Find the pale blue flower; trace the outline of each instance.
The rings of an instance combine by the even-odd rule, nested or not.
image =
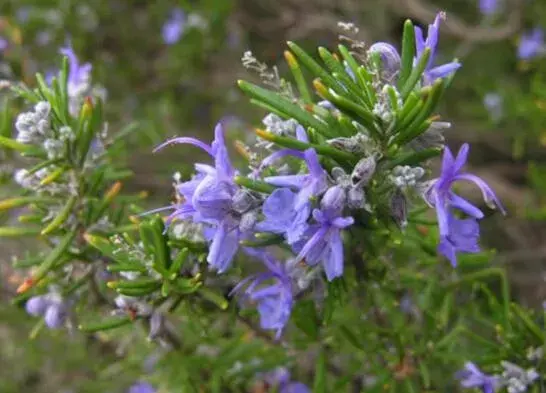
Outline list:
[[[423,78],[423,82],[425,85],[429,85],[439,78],[443,78],[448,76],[461,67],[461,64],[457,62],[452,62],[439,66],[434,66],[434,62],[437,50],[439,35],[440,23],[442,19],[445,19],[445,12],[439,12],[436,17],[433,24],[429,25],[426,40],[424,38],[422,29],[419,27],[415,27],[416,51],[416,57],[413,64],[417,64],[426,48],[430,48],[430,56],[425,69]]]
[[[186,20],[186,14],[181,8],[177,8],[172,11],[170,16],[163,26],[162,30],[162,34],[164,42],[169,45],[174,44],[179,41],[183,34],[185,30]]]
[[[276,337],[279,338],[289,319],[294,302],[293,296],[291,279],[284,265],[265,252],[253,252],[252,254],[260,258],[268,270],[267,272],[259,273],[247,278],[242,281],[232,290],[232,294],[239,292],[244,287],[250,283],[242,293],[251,301],[257,303],[257,308],[260,315],[260,325],[263,329],[276,330]]]
[[[521,36],[518,48],[517,53],[518,58],[522,60],[529,60],[542,54],[545,52],[544,41],[544,31],[540,28],[536,28],[531,31],[526,33]]]
[[[297,260],[304,260],[310,265],[322,264],[328,280],[330,281],[343,275],[344,260],[343,243],[341,235],[341,230],[355,223],[352,217],[343,217],[342,212],[346,202],[346,196],[344,190],[339,186],[333,186],[324,195],[321,201],[321,208],[313,210],[313,217],[316,223],[311,225],[305,235],[304,239],[294,245],[294,250],[298,253]]]
[[[460,381],[461,387],[466,388],[475,388],[480,389],[484,393],[494,393],[500,385],[498,377],[485,374],[472,362],[466,362],[464,369],[456,373],[456,378]]]

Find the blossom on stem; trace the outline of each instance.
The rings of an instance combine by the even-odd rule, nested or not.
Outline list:
[[[83,95],[90,87],[92,65],[89,63],[80,64],[80,63],[70,43],[66,46],[61,48],[59,52],[68,58],[69,63],[68,84],[68,94],[72,97]]]
[[[383,74],[387,80],[390,80],[397,75],[400,70],[401,64],[401,58],[396,48],[392,45],[388,43],[382,42],[377,42],[372,45],[368,50],[368,54],[377,53],[380,57],[382,65]]]
[[[305,239],[294,245],[295,252],[298,252],[297,260],[304,260],[310,265],[322,264],[328,280],[331,281],[337,277],[342,276],[344,255],[343,250],[343,242],[341,236],[341,230],[353,224],[355,220],[351,217],[342,217],[341,215],[346,202],[346,195],[342,187],[338,186],[334,186],[327,190],[322,199],[320,209],[313,210],[313,217],[316,223],[311,226],[306,234]]]
[[[257,302],[257,308],[260,315],[260,325],[263,329],[276,330],[276,337],[279,338],[289,319],[294,302],[292,290],[292,282],[285,266],[268,254],[264,252],[258,252],[257,254],[269,271],[257,274],[247,278],[242,281],[232,290],[231,294],[237,293],[250,282],[242,294],[253,302]]]
[[[150,384],[147,382],[138,382],[134,384],[129,388],[128,393],[155,393],[156,391],[154,387]]]
[[[284,149],[275,153],[264,160],[267,164],[283,156],[290,155],[304,159],[310,172],[303,174],[276,176],[267,177],[263,180],[273,185],[280,187],[287,187],[299,190],[296,198],[295,209],[300,209],[313,198],[317,197],[325,191],[328,185],[327,180],[327,173],[322,167],[315,149],[310,148],[302,152],[290,149]],[[298,126],[296,130],[298,140],[308,143],[308,139],[303,127]]]
[[[206,164],[194,164],[198,174],[191,180],[177,186],[177,191],[181,196],[181,203],[164,209],[174,209],[173,213],[168,217],[168,223],[174,219],[191,219],[195,222],[209,225],[204,232],[206,239],[211,242],[207,259],[211,267],[222,273],[228,269],[238,249],[240,240],[247,236],[255,221],[256,214],[254,210],[244,211],[239,210],[239,187],[235,184],[234,179],[236,172],[230,161],[224,139],[222,126],[219,122],[215,129],[215,138],[211,145],[190,137],[180,137],[174,138],[164,143],[155,149],[156,151],[170,144],[189,144],[199,147],[214,158],[214,167]]]
[[[289,245],[298,241],[308,228],[307,221],[311,212],[310,204],[308,203],[296,210],[296,204],[297,194],[287,188],[279,188],[274,191],[265,201],[262,208],[262,212],[266,219],[256,225],[256,229],[260,231],[270,232],[284,235]]]
[[[63,326],[68,316],[68,306],[58,294],[50,293],[50,294],[35,296],[30,298],[27,302],[25,306],[27,313],[33,316],[40,316],[44,317],[45,325],[51,329],[57,329]]]
[[[465,364],[465,368],[456,373],[456,377],[460,382],[461,386],[464,388],[476,388],[481,389],[483,393],[494,393],[499,386],[499,378],[495,376],[491,376],[483,373],[473,362],[468,362]]]
[[[448,212],[448,225],[449,233],[445,236],[442,237],[438,246],[438,252],[448,258],[454,268],[457,264],[456,254],[460,252],[467,253],[476,253],[480,251],[478,243],[479,237],[479,226],[476,219],[473,218],[461,219],[456,218],[451,212]]]
[[[495,14],[498,12],[500,4],[499,5],[499,0],[480,0],[479,3],[479,9],[482,14],[486,16],[490,16]]]
[[[440,66],[434,66],[434,60],[437,50],[439,35],[440,21],[446,17],[445,12],[439,12],[434,20],[433,24],[429,25],[426,40],[424,38],[422,29],[419,27],[415,27],[416,51],[416,57],[413,62],[416,66],[427,47],[430,51],[430,56],[426,65],[423,78],[423,82],[426,86],[432,84],[436,79],[446,77],[458,69],[462,65],[459,63],[454,61]]]
[[[162,28],[162,35],[163,39],[166,44],[170,45],[174,44],[179,41],[183,34],[185,30],[186,20],[186,15],[182,9],[176,7],[171,13],[169,19],[165,23]]]
[[[439,178],[433,180],[431,185],[424,195],[425,201],[436,209],[441,237],[449,236],[449,208],[455,208],[476,219],[480,219],[484,216],[482,211],[468,201],[457,195],[451,189],[453,184],[459,181],[468,181],[473,183],[481,190],[484,201],[489,207],[493,208],[498,207],[504,214],[504,209],[493,191],[482,179],[475,175],[463,172],[462,169],[467,160],[469,149],[469,144],[463,144],[455,158],[447,145],[444,149],[441,173]]]
[[[520,38],[519,44],[518,46],[517,55],[520,60],[529,60],[542,54],[545,52],[544,37],[544,31],[540,28],[536,27],[532,31],[524,33]]]

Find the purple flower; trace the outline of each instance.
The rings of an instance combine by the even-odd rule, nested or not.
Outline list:
[[[325,191],[328,185],[327,180],[327,172],[321,167],[317,153],[313,148],[309,148],[302,153],[291,149],[284,149],[272,154],[272,155],[264,160],[267,164],[281,157],[288,155],[296,156],[305,160],[309,170],[309,174],[302,174],[266,177],[264,180],[269,183],[276,186],[293,188],[299,190],[295,203],[295,209],[301,209],[304,205],[308,203],[311,198],[317,197]],[[302,126],[298,126],[296,130],[298,140],[308,143],[308,138]]]
[[[440,235],[443,238],[453,233],[448,226],[454,221],[449,216],[449,207],[457,209],[476,219],[480,219],[484,216],[482,211],[468,201],[457,195],[451,189],[453,184],[459,181],[468,181],[474,183],[481,190],[485,203],[492,208],[498,207],[504,214],[504,209],[491,188],[480,178],[472,174],[462,172],[462,169],[466,162],[469,150],[469,144],[463,144],[460,149],[455,159],[450,149],[446,146],[444,150],[441,173],[440,177],[434,180],[430,188],[426,191],[424,196],[426,201],[436,209],[438,220]]]
[[[47,327],[51,329],[56,329],[62,327],[64,324],[68,315],[68,307],[58,295],[52,293],[33,297],[28,300],[25,306],[27,313],[33,316],[43,316]]]
[[[384,73],[387,78],[391,78],[397,74],[400,71],[401,61],[400,55],[395,47],[388,43],[382,42],[377,42],[370,47],[368,51],[370,53],[378,53],[380,56],[383,68]]]
[[[138,382],[134,384],[129,388],[128,393],[155,393],[156,391],[151,384],[150,384],[146,382]]]
[[[448,228],[449,232],[447,236],[442,237],[439,245],[438,246],[438,251],[447,258],[449,259],[453,267],[456,267],[457,263],[456,255],[458,252],[469,253],[476,253],[480,251],[478,243],[479,237],[479,226],[476,219],[472,218],[462,219],[455,218],[452,213],[448,211]]]
[[[503,101],[502,96],[494,92],[490,92],[492,93],[487,93],[484,97],[483,102],[485,107],[488,111],[490,116],[493,120],[498,121],[502,117],[503,113],[503,106],[502,108]]]
[[[440,20],[445,19],[445,12],[439,12],[436,17],[433,24],[429,25],[426,41],[424,38],[422,29],[419,27],[415,27],[416,49],[416,57],[414,60],[414,65],[417,64],[426,48],[430,48],[430,56],[425,68],[423,82],[426,86],[432,84],[436,79],[445,77],[460,68],[461,64],[457,62],[452,62],[439,66],[433,67],[434,59],[436,54],[439,37]]]
[[[210,146],[194,138],[186,137],[178,137],[170,140],[157,147],[156,151],[170,144],[191,144],[202,149],[214,158],[214,167],[204,164],[195,164],[197,172],[193,179],[177,186],[177,190],[183,199],[180,204],[162,209],[175,209],[168,219],[169,223],[174,219],[191,219],[195,222],[211,225],[204,234],[211,243],[207,260],[211,267],[222,273],[228,269],[234,256],[238,249],[240,240],[248,234],[249,229],[249,221],[252,225],[253,211],[240,212],[234,207],[234,199],[239,189],[234,182],[235,170],[230,162],[223,134],[223,127],[219,122],[215,129],[215,138]]]
[[[479,3],[479,8],[481,13],[486,16],[494,15],[498,10],[500,5],[498,0],[480,0]]]
[[[68,91],[69,95],[74,96],[78,95],[81,91],[89,88],[90,74],[93,66],[89,63],[80,64],[80,63],[70,43],[68,43],[67,46],[60,49],[60,53],[68,58],[69,63],[68,86]]]
[[[174,44],[179,41],[185,30],[186,15],[182,9],[177,8],[172,11],[170,16],[163,26],[162,30],[162,34],[164,42],[169,45]]]
[[[299,209],[295,207],[297,195],[288,188],[278,188],[265,200],[262,210],[265,217],[264,221],[257,224],[256,229],[260,231],[270,232],[284,235],[288,243],[292,244],[298,241],[308,228],[307,222],[311,211],[309,203],[305,204]]]
[[[293,296],[291,279],[284,265],[265,252],[257,253],[269,271],[263,273],[259,273],[243,280],[232,290],[232,294],[239,292],[245,285],[252,281],[244,291],[244,295],[250,300],[257,303],[257,308],[260,315],[260,324],[263,329],[276,330],[276,337],[279,338],[290,317],[294,301]]]
[[[278,367],[278,368],[266,374],[264,379],[267,384],[271,386],[279,388],[279,393],[311,393],[311,390],[307,386],[302,383],[298,382],[290,382],[290,372],[286,368],[282,367]]]
[[[477,388],[481,389],[483,393],[494,393],[499,386],[499,381],[498,377],[488,375],[481,372],[479,368],[473,363],[469,362],[465,363],[465,368],[456,373],[456,378],[460,380],[460,383],[463,388]]]
[[[0,36],[0,53],[7,49],[9,45],[9,42],[4,38]]]
[[[287,386],[282,387],[279,393],[311,393],[311,390],[304,384],[300,382],[292,382],[286,385]]]
[[[521,36],[518,48],[517,55],[519,59],[524,60],[529,60],[540,55],[544,53],[544,32],[541,28],[536,28],[529,32],[526,33]]]
[[[313,210],[313,217],[316,223],[311,226],[306,234],[306,239],[301,241],[294,245],[295,252],[298,252],[297,260],[305,259],[308,264],[313,265],[318,263],[322,263],[328,280],[331,281],[335,278],[343,275],[343,262],[344,258],[343,249],[343,244],[341,236],[341,230],[353,224],[354,221],[352,217],[342,217],[341,215],[346,199],[345,191],[339,186],[334,186],[327,190],[321,201],[321,208]]]

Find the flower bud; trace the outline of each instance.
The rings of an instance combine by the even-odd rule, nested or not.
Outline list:
[[[46,311],[50,303],[47,298],[48,297],[41,295],[43,296],[35,296],[30,298],[26,303],[25,308],[27,313],[33,316],[39,316],[43,315]]]
[[[357,186],[355,187],[349,187],[347,194],[347,204],[350,209],[360,209],[365,207],[365,193],[363,188]]]
[[[401,59],[399,54],[395,47],[390,44],[383,42],[377,42],[370,47],[368,51],[369,54],[375,53],[379,53],[382,63],[384,76],[389,79],[396,75],[399,71],[401,66]]]
[[[243,213],[249,210],[254,204],[255,199],[250,192],[244,189],[238,189],[232,199],[232,207],[235,211],[239,213]]]
[[[341,186],[335,186],[328,189],[325,193],[321,201],[321,208],[324,210],[333,210],[337,211],[341,210],[344,206],[346,199],[346,195]]]
[[[239,229],[243,232],[245,232],[251,230],[255,225],[258,220],[258,214],[256,210],[252,210],[242,215],[241,218],[239,225]]]
[[[51,105],[46,101],[42,101],[36,104],[34,109],[36,113],[40,118],[40,119],[44,119],[48,117],[49,114],[51,109]]]
[[[369,182],[375,171],[376,167],[376,163],[374,157],[370,157],[362,158],[355,166],[351,175],[351,180],[354,185],[365,185]]]
[[[51,329],[56,329],[62,327],[66,319],[67,314],[64,303],[56,303],[50,304],[45,313],[44,319],[47,326]]]
[[[158,312],[153,312],[150,318],[150,322],[149,333],[148,338],[151,340],[156,338],[160,336],[162,332],[164,324],[164,318],[162,314]]]
[[[398,189],[394,193],[391,199],[390,205],[391,211],[391,216],[394,220],[398,227],[401,229],[405,228],[407,225],[407,200],[404,194]]]

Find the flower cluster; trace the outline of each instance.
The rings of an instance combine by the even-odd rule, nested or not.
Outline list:
[[[375,127],[386,128],[378,133],[387,133],[396,128],[400,118],[397,108],[403,108],[409,99],[396,89],[401,72],[401,57],[392,45],[378,42],[367,50],[368,65],[377,78],[374,82],[376,104],[370,105],[370,112],[377,120],[377,126],[353,121],[353,135],[335,137],[328,141],[338,155],[346,153],[349,161],[328,162],[328,153],[318,147],[316,135],[296,118],[270,113],[262,120],[267,130],[258,130],[255,145],[244,149],[250,169],[247,174],[235,168],[229,156],[222,124],[217,124],[211,145],[190,137],[176,137],[160,145],[156,151],[172,144],[188,144],[200,148],[211,157],[213,164],[195,163],[196,173],[190,180],[175,183],[177,202],[166,208],[172,210],[166,222],[185,221],[202,225],[204,238],[209,242],[207,261],[211,269],[223,274],[229,270],[238,251],[263,260],[267,271],[245,279],[235,288],[234,293],[241,292],[249,299],[257,304],[262,328],[275,330],[280,335],[289,319],[298,279],[318,270],[323,271],[327,282],[343,277],[348,253],[344,242],[358,218],[377,214],[380,202],[369,203],[367,195],[372,187],[380,183],[390,192],[388,197],[390,214],[400,228],[407,226],[408,198],[419,194],[437,211],[440,234],[439,252],[444,255],[455,265],[457,252],[479,252],[477,241],[479,234],[477,220],[484,216],[480,210],[452,191],[453,183],[462,180],[473,182],[479,186],[488,205],[501,206],[490,188],[479,178],[461,171],[466,161],[468,146],[464,145],[457,158],[453,158],[449,148],[445,147],[441,177],[431,181],[424,181],[425,169],[418,165],[379,166],[385,155],[380,139],[370,131]],[[438,43],[439,23],[446,16],[441,12],[429,27],[426,40],[420,28],[415,28],[415,56],[413,63],[415,68],[426,51],[429,57],[422,71],[422,87],[439,86],[437,81],[450,75],[461,66],[456,62],[434,67],[434,59]],[[444,145],[441,130],[450,123],[430,122],[422,131],[420,143],[410,149],[416,151]],[[316,107],[318,127],[325,118],[342,118],[344,110],[335,94],[331,99],[322,101]],[[356,83],[356,74],[345,64],[347,78],[339,87],[339,92],[351,92],[351,83]],[[282,263],[271,255],[269,249],[280,244],[292,254],[284,257],[288,262]],[[469,218],[459,218],[454,210],[466,214]],[[283,95],[290,92],[279,85]],[[264,66],[255,71],[264,75]],[[306,269],[293,269],[302,264]]]

